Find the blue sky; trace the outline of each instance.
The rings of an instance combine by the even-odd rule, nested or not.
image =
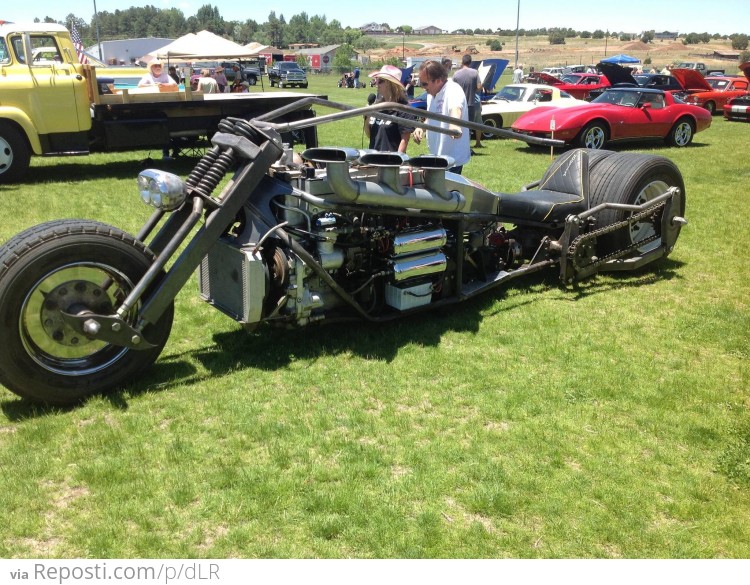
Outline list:
[[[515,28],[518,0],[494,0],[473,2],[401,0],[348,1],[344,0],[286,0],[277,4],[234,0],[153,0],[149,1],[129,0],[35,0],[24,2],[1,2],[0,20],[23,22],[47,16],[59,21],[71,13],[88,22],[94,14],[94,1],[98,11],[112,12],[132,6],[152,5],[161,8],[178,8],[187,16],[194,15],[201,6],[208,4],[218,7],[220,14],[227,20],[253,19],[264,23],[275,4],[277,16],[283,14],[287,21],[294,15],[305,11],[308,15],[325,15],[329,21],[337,19],[345,26],[357,27],[370,22],[384,22],[395,28],[400,25],[423,26],[432,25],[451,30],[458,28]],[[721,34],[744,33],[750,35],[750,0],[683,0],[679,1],[649,0],[567,0],[520,0],[520,28],[561,27],[592,31],[598,29],[638,33],[644,30],[717,33]]]

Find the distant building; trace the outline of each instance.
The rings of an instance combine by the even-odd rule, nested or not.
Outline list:
[[[304,56],[307,60],[309,69],[316,72],[328,72],[332,71],[332,66],[336,52],[341,45],[338,44],[319,47],[300,49],[294,54]],[[355,51],[355,57],[357,55]]]
[[[94,45],[90,47],[86,48],[86,52],[97,57],[102,61],[110,65],[129,65],[133,64],[141,57],[174,41],[174,39],[149,37],[145,38],[101,41],[101,56],[99,52],[99,45]]]
[[[677,32],[672,32],[665,31],[661,32],[654,32],[654,40],[669,40],[676,41],[679,36]]]
[[[372,22],[359,27],[359,30],[364,34],[388,34],[391,32],[389,28],[380,24]]]
[[[438,27],[430,25],[430,26],[417,27],[413,29],[412,34],[417,35],[438,35],[443,33],[443,30]]]

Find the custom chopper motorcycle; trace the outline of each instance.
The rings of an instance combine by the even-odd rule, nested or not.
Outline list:
[[[259,325],[299,326],[344,320],[385,321],[460,302],[522,275],[555,267],[566,284],[602,271],[635,269],[670,254],[684,222],[684,184],[677,166],[662,156],[571,149],[554,160],[541,179],[514,193],[496,193],[447,170],[453,164],[449,158],[322,147],[307,148],[299,158],[281,139],[295,132],[315,130],[315,125],[364,114],[389,118],[382,110],[408,111],[408,107],[390,103],[354,108],[311,97],[253,120],[225,119],[212,139],[212,145],[185,180],[160,170],[144,170],[137,179],[141,198],[156,209],[136,236],[96,221],[62,220],[41,224],[14,236],[0,248],[0,320],[5,344],[0,355],[0,383],[23,398],[63,406],[128,383],[156,360],[170,336],[174,298],[197,269],[200,297],[250,330]],[[271,120],[311,101],[344,111],[278,125]],[[461,121],[461,126],[546,145],[556,142],[516,135],[509,131]],[[458,121],[424,111],[419,115],[445,122]],[[420,118],[413,125],[427,127]]]

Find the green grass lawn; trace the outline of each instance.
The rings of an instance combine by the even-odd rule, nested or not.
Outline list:
[[[5,558],[258,557],[675,558],[750,557],[749,277],[746,181],[748,125],[716,119],[686,150],[651,144],[626,147],[673,158],[686,177],[688,225],[666,263],[638,273],[599,276],[570,289],[559,288],[555,271],[532,277],[450,310],[385,325],[339,325],[293,331],[261,329],[251,334],[198,299],[195,278],[177,297],[173,334],[157,364],[123,391],[65,410],[34,407],[0,387],[0,553]],[[145,151],[78,158],[36,159],[25,183],[1,187],[0,243],[36,222],[65,217],[95,218],[135,232],[150,212],[138,199],[135,182]],[[513,191],[542,176],[550,155],[509,140],[492,140],[466,165],[464,175],[499,191]],[[362,106],[370,90],[338,89],[336,76],[311,76],[311,91]],[[319,132],[321,144],[361,147],[360,118]],[[180,160],[162,164],[185,176],[191,165]]]

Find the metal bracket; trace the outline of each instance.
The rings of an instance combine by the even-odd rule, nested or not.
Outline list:
[[[65,324],[84,336],[88,339],[104,341],[113,345],[131,348],[131,349],[144,350],[157,347],[144,338],[142,332],[134,328],[122,319],[116,315],[110,316],[92,314],[88,313],[79,315],[75,315],[60,311]]]

